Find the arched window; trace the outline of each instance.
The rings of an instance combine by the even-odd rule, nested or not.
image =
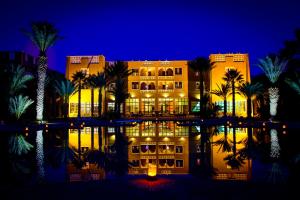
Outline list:
[[[146,75],[146,70],[145,69],[141,69],[140,72],[140,76],[146,76],[147,74]]]
[[[173,70],[169,68],[168,68],[166,72],[166,76],[173,76]]]
[[[165,71],[162,69],[160,69],[158,73],[159,76],[165,76]]]
[[[155,90],[155,84],[153,82],[149,84],[149,89],[151,90]]]
[[[142,82],[141,85],[141,90],[147,90],[147,88],[148,88],[146,83],[144,82]]]

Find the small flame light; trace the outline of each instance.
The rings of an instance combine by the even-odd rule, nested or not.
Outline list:
[[[282,126],[283,130],[284,129],[288,127],[285,125]]]
[[[148,178],[154,179],[153,178],[155,179],[157,174],[157,168],[155,164],[153,164],[149,163],[148,166],[148,174],[147,172]]]

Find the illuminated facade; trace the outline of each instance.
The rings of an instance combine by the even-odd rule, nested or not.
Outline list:
[[[195,140],[194,136],[190,137],[192,132],[197,132],[195,137],[199,137],[200,134],[198,129],[194,127],[187,127],[179,126],[173,121],[165,121],[155,120],[161,117],[175,118],[181,116],[188,116],[200,111],[199,79],[199,75],[188,68],[188,61],[127,61],[128,68],[134,72],[128,78],[128,92],[130,96],[121,108],[121,113],[126,117],[135,117],[144,118],[143,122],[133,127],[125,127],[121,128],[131,142],[128,147],[128,159],[134,166],[128,170],[132,174],[147,174],[148,170],[148,164],[152,164],[157,165],[157,174],[182,174],[189,173],[191,165],[197,163],[199,151],[199,140]],[[234,68],[238,69],[243,74],[246,81],[250,81],[249,66],[248,58],[247,54],[212,54],[210,57],[211,61],[215,63],[215,68],[211,71],[209,83],[205,83],[205,93],[209,93],[209,91],[216,88],[216,84],[222,82],[222,79],[227,69]],[[71,56],[67,57],[67,64],[66,77],[71,80],[73,74],[77,71],[83,71],[89,74],[96,74],[103,71],[105,66],[105,57],[101,56]],[[108,127],[102,132],[106,132],[106,136],[101,143],[95,138],[91,140],[90,129],[81,133],[81,149],[94,147],[96,149],[102,148],[112,153],[115,151],[112,148],[115,138],[115,131],[113,127]],[[87,88],[81,90],[82,95],[81,100],[81,109],[82,117],[87,117],[91,116],[91,89]],[[103,110],[110,111],[114,111],[114,98],[109,92],[103,91]],[[77,93],[70,97],[69,114],[70,117],[77,117],[78,94]],[[238,95],[236,96],[237,103],[236,114],[242,116],[246,115],[246,99]],[[94,91],[94,112],[97,117],[98,107],[98,91],[97,87]],[[72,145],[79,148],[78,135],[70,133],[70,141]],[[224,101],[213,95],[211,101],[220,104]],[[230,112],[231,99],[229,95],[228,100],[228,114]],[[94,137],[97,137],[98,133],[95,129]],[[112,85],[108,85],[107,90],[109,91]],[[191,143],[191,139],[195,141]]]
[[[225,83],[223,79],[225,72],[231,69],[237,69],[243,76],[245,82],[250,82],[250,71],[248,54],[211,54],[209,58],[210,58],[211,62],[214,62],[214,67],[211,72],[210,85],[210,90],[216,90],[217,88],[217,84]],[[239,116],[244,116],[244,118],[247,114],[246,107],[247,109],[246,102],[246,98],[238,94],[235,95],[236,101],[236,115]],[[221,98],[215,95],[212,95],[212,102],[213,102],[223,107],[224,102]],[[227,100],[227,111],[229,114],[232,113],[232,99],[231,95],[228,95]]]

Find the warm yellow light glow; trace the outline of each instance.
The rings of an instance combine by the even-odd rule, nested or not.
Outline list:
[[[186,139],[183,137],[181,137],[180,140],[183,141]]]
[[[168,141],[171,140],[167,137],[164,137],[163,140],[164,141]]]
[[[135,96],[136,95],[132,93],[131,96],[131,98],[134,98]]]
[[[148,98],[152,96],[150,94],[146,94],[147,99]]]
[[[169,95],[168,93],[163,93],[163,97],[167,98]]]
[[[157,173],[157,168],[155,164],[153,164],[149,163],[148,166],[148,176],[151,177],[155,177]]]
[[[182,93],[181,92],[180,97],[184,97],[184,93]]]
[[[281,127],[285,129],[285,128],[288,126],[284,125]]]
[[[151,139],[152,138],[148,137],[147,136],[146,141],[150,141]]]
[[[25,129],[25,131],[28,131],[29,130],[27,126]]]

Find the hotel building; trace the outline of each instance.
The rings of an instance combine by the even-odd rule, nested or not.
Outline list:
[[[169,121],[157,120],[165,117],[176,120],[179,116],[189,117],[200,111],[199,75],[191,70],[188,66],[188,61],[181,60],[179,61],[127,61],[128,68],[134,72],[128,78],[128,92],[130,95],[121,109],[122,114],[126,117],[131,118],[137,116],[143,120],[142,122],[133,127],[123,127],[122,130],[131,142],[128,148],[128,160],[133,163],[133,167],[129,169],[129,173],[136,174],[146,173],[149,163],[157,165],[157,172],[161,174],[182,174],[189,173],[190,166],[198,162],[200,131],[200,127],[190,127],[180,126],[174,121]],[[211,72],[209,81],[204,84],[206,93],[217,88],[216,84],[224,83],[222,78],[227,70],[233,68],[238,70],[243,74],[245,81],[250,82],[249,62],[247,54],[213,54],[209,56],[215,66]],[[95,74],[104,70],[106,62],[104,56],[71,56],[67,57],[67,62],[66,77],[71,80],[73,74],[77,71],[83,71],[87,74]],[[82,89],[81,109],[82,117],[87,117],[91,116],[91,88]],[[103,109],[109,111],[114,109],[114,97],[104,89],[103,94]],[[112,145],[114,142],[114,127],[106,127],[107,139],[102,143],[109,151],[113,152]],[[236,95],[237,105],[236,112],[238,116],[246,116],[246,100],[243,96]],[[70,117],[77,117],[78,94],[76,93],[70,97],[69,114]],[[94,108],[96,114],[98,105],[98,91],[97,87],[94,91]],[[212,94],[211,101],[222,106],[223,100],[213,95]],[[230,114],[231,97],[228,95],[228,113]],[[84,142],[84,138],[81,138],[82,143],[87,144],[85,148],[90,148],[90,142]],[[76,144],[76,134],[69,137],[74,139],[72,143]],[[80,135],[85,138],[90,141],[90,136]],[[107,85],[108,91],[112,85]],[[70,134],[74,134],[73,130]]]

